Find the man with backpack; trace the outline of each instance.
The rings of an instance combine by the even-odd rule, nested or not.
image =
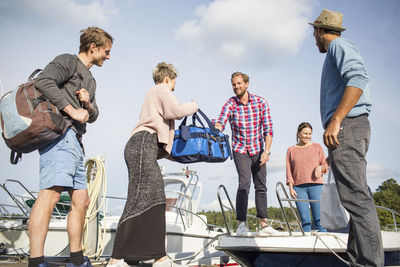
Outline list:
[[[65,133],[57,140],[44,147],[39,149],[40,157],[40,191],[31,212],[28,229],[29,229],[30,247],[29,267],[45,267],[50,265],[44,259],[44,245],[52,212],[60,197],[62,191],[68,191],[71,198],[71,208],[69,212],[67,225],[70,247],[70,263],[66,266],[91,266],[89,259],[83,257],[82,246],[82,236],[87,208],[89,203],[89,199],[86,182],[86,174],[84,164],[84,153],[81,139],[86,130],[86,122],[93,123],[97,118],[99,113],[95,98],[96,83],[89,69],[94,65],[101,67],[105,60],[109,59],[113,38],[105,31],[96,27],[90,27],[81,31],[79,55],[62,54],[49,63],[39,75],[34,86],[62,112],[69,126]]]

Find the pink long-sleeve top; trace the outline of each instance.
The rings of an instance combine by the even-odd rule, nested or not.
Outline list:
[[[191,115],[198,110],[198,106],[196,102],[180,103],[169,88],[164,84],[157,84],[148,91],[143,104],[139,121],[133,130],[132,135],[137,132],[144,130],[152,133],[156,132],[158,136],[158,142],[164,144],[164,150],[169,154],[171,151],[174,135],[174,119],[182,119],[183,117]]]
[[[316,143],[312,143],[309,145],[303,146],[299,146],[295,145],[288,148],[287,152],[286,161],[286,184],[293,183],[295,186],[298,185],[309,183],[324,184],[323,177],[316,178],[315,173],[315,168],[320,165],[325,167],[328,171],[328,166],[324,152],[320,144]]]

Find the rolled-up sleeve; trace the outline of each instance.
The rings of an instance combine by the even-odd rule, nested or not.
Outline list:
[[[264,139],[267,136],[273,136],[273,126],[272,119],[270,113],[270,109],[268,104],[266,100],[265,99],[262,103],[262,123]]]
[[[220,123],[222,126],[222,131],[224,131],[225,127],[229,117],[230,117],[231,113],[231,112],[233,105],[232,99],[229,99],[223,106],[219,116],[218,115],[218,119],[214,121],[214,125],[216,123]]]
[[[333,42],[331,48],[334,53],[329,53],[335,57],[332,62],[335,62],[336,66],[347,86],[351,86],[364,90],[369,80],[365,66],[360,54],[356,47],[348,45],[350,44],[343,42],[339,45]]]
[[[92,123],[96,121],[98,117],[99,113],[99,109],[97,105],[95,95],[91,101],[92,108],[88,110],[89,114],[89,116],[88,123]]]

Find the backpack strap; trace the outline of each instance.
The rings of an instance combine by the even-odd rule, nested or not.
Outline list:
[[[77,55],[76,58],[76,65],[75,74],[76,72],[79,78],[79,84],[77,90],[80,90],[82,87],[83,79],[82,70],[80,64],[80,60]],[[79,101],[80,103],[80,107],[83,108],[83,103]]]
[[[12,150],[11,149],[10,159],[10,163],[14,165],[16,165],[20,160],[21,162],[22,157],[22,153]]]
[[[38,69],[34,70],[32,74],[29,76],[28,81],[32,81],[33,79],[36,75],[37,74],[41,71],[43,70],[41,69]]]

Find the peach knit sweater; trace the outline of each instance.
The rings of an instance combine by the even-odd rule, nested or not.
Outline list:
[[[137,132],[144,130],[152,133],[156,132],[158,136],[158,142],[164,144],[164,148],[167,153],[170,154],[174,136],[174,119],[182,119],[183,117],[191,115],[198,110],[198,105],[194,102],[180,103],[169,88],[164,84],[158,84],[150,89],[145,97],[140,116],[139,121],[132,131],[132,135]]]
[[[315,183],[320,184],[324,183],[323,177],[316,179],[314,172],[315,168],[319,165],[325,166],[328,171],[328,166],[324,152],[320,144],[316,143],[311,143],[310,145],[304,146],[296,146],[296,145],[289,147],[287,151],[286,162],[286,184],[293,183],[294,185],[298,185],[308,183]]]

